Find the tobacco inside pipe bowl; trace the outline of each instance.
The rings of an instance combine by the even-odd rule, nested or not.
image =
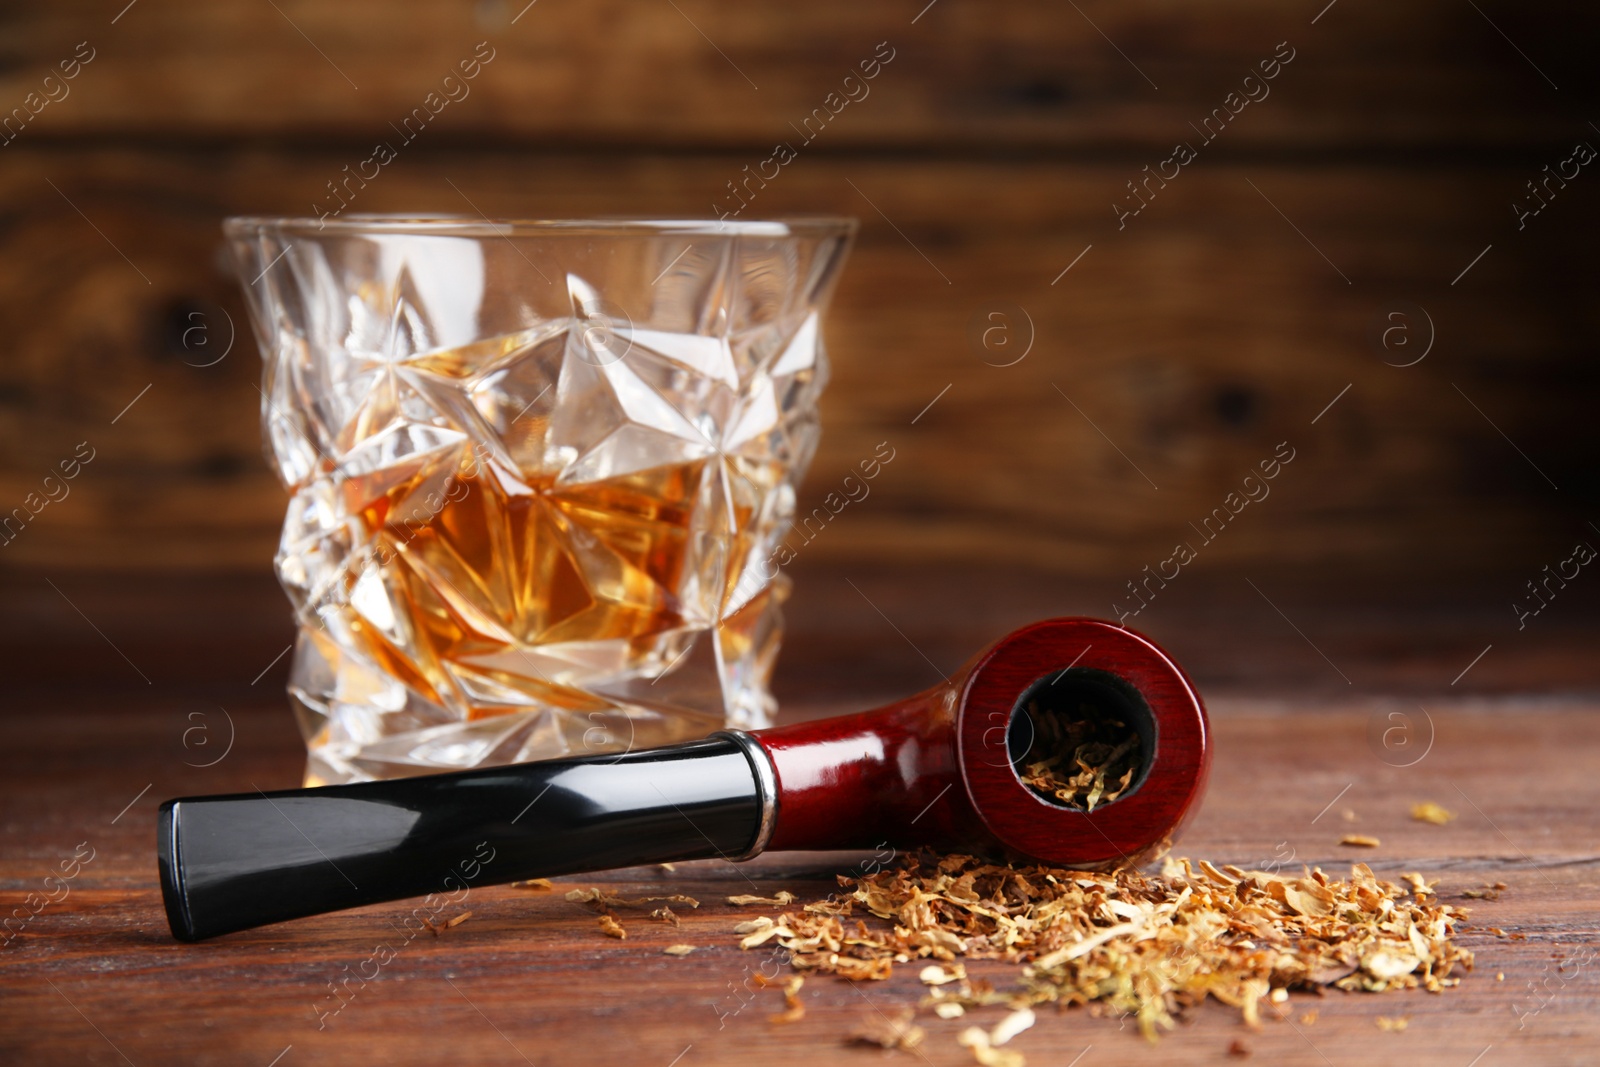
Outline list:
[[[752,732],[733,731],[662,748],[321,788],[177,799],[161,808],[158,848],[165,905],[174,935],[186,940],[402,897],[464,892],[471,886],[677,860],[751,857],[766,851],[933,847],[1055,866],[1095,868],[1135,864],[1168,847],[1202,794],[1211,756],[1204,704],[1181,669],[1151,641],[1132,631],[1096,619],[1048,619],[1006,635],[941,684],[870,712]]]

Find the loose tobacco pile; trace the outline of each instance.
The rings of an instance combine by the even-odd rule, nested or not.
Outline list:
[[[859,878],[838,877],[843,894],[739,925],[743,949],[777,943],[800,972],[834,973],[853,980],[888,978],[894,965],[922,962],[921,979],[932,987],[930,1003],[939,1016],[952,1019],[973,1007],[1000,1004],[1017,1011],[1045,1003],[1068,1005],[1096,1002],[1136,1017],[1147,1038],[1174,1026],[1179,1013],[1209,996],[1240,1011],[1248,1025],[1259,1025],[1262,999],[1283,999],[1279,990],[1324,988],[1377,992],[1421,986],[1435,993],[1460,981],[1451,972],[1472,967],[1472,954],[1451,940],[1463,911],[1441,903],[1419,874],[1406,875],[1406,888],[1377,879],[1365,864],[1355,864],[1348,881],[1329,879],[1318,869],[1299,876],[1168,859],[1158,877],[1128,869],[1102,874],[1036,867],[997,866],[963,855],[905,857],[899,866]],[[1024,965],[1008,990],[967,975],[962,959],[997,959]],[[891,923],[867,925],[863,913]]]
[[[1142,761],[1141,738],[1126,722],[1098,712],[1085,702],[1073,713],[1031,699],[1024,710],[1032,739],[1028,750],[1019,763],[1018,772],[1023,783],[1044,797],[1087,812],[1118,799],[1128,790]]]

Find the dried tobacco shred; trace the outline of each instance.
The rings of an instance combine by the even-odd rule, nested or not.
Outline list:
[[[598,910],[615,907],[641,907],[651,903],[663,902],[685,905],[691,908],[699,908],[699,901],[691,897],[681,894],[639,897],[630,899],[595,886],[574,889],[565,894],[565,899],[572,902],[589,904]]]
[[[614,909],[622,907],[641,908],[653,903],[664,902],[662,907],[652,910],[651,918],[679,926],[678,918],[668,905],[672,903],[698,908],[699,901],[686,895],[676,894],[661,896],[648,896],[630,899],[596,886],[574,888],[565,894],[565,899],[571,902],[587,905],[599,913],[599,929],[604,935],[618,939],[627,939],[627,932],[614,913]]]
[[[1445,825],[1456,818],[1456,814],[1436,803],[1430,801],[1413,804],[1410,810],[1410,816],[1413,820],[1426,822],[1436,825]]]
[[[472,912],[467,910],[442,923],[436,924],[424,918],[424,923],[436,937],[440,936],[444,930],[458,926],[472,916]]]
[[[1377,879],[1365,864],[1355,864],[1348,881],[1330,879],[1317,869],[1294,875],[1169,859],[1158,877],[1127,869],[1109,873],[1000,866],[962,855],[904,857],[899,865],[861,878],[838,877],[844,894],[737,925],[741,948],[780,944],[798,972],[834,973],[855,980],[888,978],[894,965],[917,962],[934,1012],[945,1019],[984,1005],[1005,1005],[1016,1011],[1044,1002],[1065,1006],[1095,1002],[1136,1017],[1147,1038],[1173,1026],[1183,1009],[1210,997],[1239,1010],[1247,1024],[1258,1026],[1263,1005],[1277,990],[1326,988],[1374,992],[1419,987],[1438,992],[1461,981],[1451,973],[1472,967],[1472,954],[1452,940],[1464,910],[1440,903],[1431,886],[1416,875],[1408,888]],[[999,959],[1022,965],[1015,984],[1007,990],[968,976],[961,959]],[[975,1055],[1003,1061],[992,1037],[969,1039]],[[890,923],[868,926],[857,911]]]
[[[799,992],[805,981],[804,976],[797,976],[788,979],[784,984],[783,989],[785,1004],[785,1011],[768,1016],[770,1023],[783,1024],[799,1021],[807,1014],[804,1004],[799,997]]]
[[[860,1024],[846,1036],[846,1043],[874,1046],[885,1049],[915,1049],[926,1037],[924,1030],[912,1022],[915,1016],[914,1009],[904,1008],[892,1009],[886,1013],[875,1008],[864,1011]]]
[[[727,902],[736,906],[765,905],[777,907],[783,907],[792,903],[797,899],[795,895],[787,891],[781,891],[774,896],[768,897],[746,894],[727,896]]]

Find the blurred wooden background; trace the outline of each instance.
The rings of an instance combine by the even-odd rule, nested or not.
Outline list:
[[[709,215],[738,179],[887,41],[895,58],[757,198],[745,215],[856,214],[864,225],[826,329],[836,368],[806,499],[814,503],[881,440],[898,452],[871,492],[808,550],[814,562],[1005,563],[1104,580],[1108,594],[1171,548],[1283,440],[1298,458],[1202,557],[1203,566],[1345,575],[1535,573],[1588,531],[1600,487],[1593,421],[1600,174],[1587,167],[1519,230],[1511,205],[1580,141],[1600,146],[1592,56],[1600,12],[1568,5],[1443,2],[1010,3],[740,4],[724,2],[197,3],[8,5],[0,17],[0,107],[22,106],[62,61],[93,52],[61,98],[9,129],[0,163],[0,510],[17,506],[84,440],[96,459],[0,553],[0,573],[267,573],[285,499],[259,456],[257,358],[217,229],[228,213],[309,213],[329,182],[358,161],[484,40],[495,52],[463,100],[451,104],[361,193],[353,211],[483,211],[493,215]],[[1295,58],[1121,231],[1111,205],[1223,101],[1283,41]],[[1423,308],[1437,336],[1418,364],[1427,326],[1410,311],[1411,348],[1384,351],[1373,324],[1397,307]]]
[[[163,933],[150,850],[155,804],[173,795],[294,785],[301,751],[283,697],[292,624],[270,569],[286,498],[260,456],[259,361],[219,233],[228,214],[305,214],[485,41],[494,58],[358,196],[352,211],[706,217],[869,57],[894,57],[758,195],[744,217],[848,213],[863,225],[825,328],[834,363],[821,447],[801,497],[809,509],[886,440],[896,458],[801,555],[775,687],[787,719],[853,710],[927,686],[1006,629],[1049,614],[1104,615],[1285,441],[1296,457],[1134,624],[1189,669],[1215,713],[1218,760],[1191,853],[1255,866],[1293,841],[1302,861],[1338,867],[1334,806],[1355,805],[1386,844],[1373,865],[1443,877],[1442,894],[1501,877],[1513,888],[1466,933],[1481,970],[1448,997],[1329,998],[1312,1036],[1273,1027],[1247,1038],[1265,1063],[1375,1060],[1378,1043],[1413,1063],[1584,1062],[1597,994],[1569,965],[1593,947],[1594,694],[1600,693],[1600,567],[1589,567],[1523,630],[1510,604],[1581,540],[1600,547],[1599,161],[1581,167],[1520,230],[1513,207],[1581,142],[1600,148],[1599,7],[1536,0],[345,0],[58,0],[0,5],[0,516],[38,504],[60,462],[94,451],[69,488],[0,545],[0,651],[5,909],[30,901],[72,842],[90,838],[105,857],[8,952],[0,1046],[30,1062],[180,1062],[350,1062],[346,1049],[456,1065],[515,1062],[504,1042],[551,1062],[646,1055],[651,1063],[818,1061],[861,1007],[856,989],[808,984],[812,1020],[775,1029],[750,1012],[719,1039],[706,1011],[743,962],[713,943],[657,982],[652,933],[623,943],[490,890],[472,923],[416,950],[343,1028],[318,1037],[304,1009],[378,934],[373,911],[180,952]],[[1109,1021],[1050,1016],[1018,1043],[1064,1065],[1083,1043],[1140,1055]],[[1230,1062],[1234,1022],[1214,1012],[1162,1045],[1168,1062]],[[1200,151],[1123,229],[1112,208],[1181,141]],[[1207,145],[1196,128],[1270,58],[1294,57]],[[1390,733],[1420,710],[1428,764],[1393,762]],[[1406,821],[1406,804],[1429,798],[1461,810],[1451,828]],[[970,1063],[942,1021],[919,1056]],[[1375,1029],[1376,1012],[1416,1017],[1409,1035]],[[712,905],[682,935],[725,921]],[[721,896],[723,881],[674,885]]]

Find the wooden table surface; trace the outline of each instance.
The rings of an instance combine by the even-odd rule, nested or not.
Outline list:
[[[468,921],[435,937],[406,940],[396,924],[410,910],[400,902],[184,945],[166,931],[154,866],[154,812],[162,798],[297,784],[303,752],[281,697],[281,669],[221,700],[140,662],[152,685],[57,679],[6,700],[0,905],[8,915],[70,856],[86,857],[65,898],[44,906],[0,952],[0,1063],[606,1065],[624,1058],[642,1067],[717,1063],[971,1063],[955,1036],[973,1022],[993,1024],[998,1008],[961,1020],[920,1019],[929,1037],[916,1054],[846,1048],[841,1041],[863,1018],[916,1002],[923,992],[913,966],[900,967],[888,982],[851,983],[827,976],[806,982],[806,1017],[786,1026],[769,1021],[782,1002],[776,989],[752,993],[745,988],[766,957],[739,949],[731,927],[752,914],[723,901],[731,893],[826,894],[834,873],[849,869],[851,856],[772,855],[741,866],[718,861],[563,879],[560,887],[603,883],[622,894],[687,893],[703,902],[684,913],[680,930],[649,921],[642,912],[623,942],[602,936],[591,911],[564,898],[501,887],[473,889]],[[1264,608],[1226,632],[1166,624],[1178,655],[1197,670],[1215,725],[1215,769],[1203,810],[1178,853],[1249,867],[1291,857],[1336,875],[1363,860],[1387,878],[1410,870],[1437,880],[1444,901],[1472,907],[1461,937],[1478,957],[1460,987],[1435,995],[1334,993],[1291,997],[1292,1018],[1319,1012],[1313,1025],[1270,1020],[1253,1033],[1232,1011],[1211,1003],[1155,1048],[1130,1025],[1089,1011],[1042,1011],[1039,1024],[1013,1042],[1033,1065],[1238,1061],[1229,1046],[1240,1038],[1258,1062],[1342,1065],[1377,1061],[1492,1067],[1512,1063],[1589,1063],[1600,1039],[1600,946],[1593,902],[1600,863],[1592,813],[1600,806],[1600,716],[1572,633],[1548,671],[1531,643],[1520,653],[1503,640],[1470,676],[1452,688],[1448,678],[1470,658],[1477,637],[1432,646],[1418,633],[1363,651],[1350,629],[1312,620],[1292,597],[1278,604],[1360,685],[1327,685],[1331,667]],[[795,675],[817,655],[805,634],[795,636],[785,718],[849,711],[921,669],[912,641],[942,659],[926,618],[907,623],[906,643],[883,627],[847,691]],[[321,1023],[330,987],[385,944],[398,951],[378,975]],[[891,577],[861,586],[889,616],[913,619],[912,606]],[[1459,814],[1444,827],[1410,820],[1413,802],[1434,800]],[[1509,888],[1495,901],[1454,901],[1461,891],[1503,881]],[[1353,830],[1381,839],[1375,850],[1339,847],[1340,835]],[[1016,969],[989,961],[969,969],[1000,984]],[[1409,1018],[1403,1033],[1379,1030],[1378,1016]],[[1404,727],[1406,746],[1380,743],[1382,729]],[[685,959],[662,955],[666,944],[700,947]],[[1413,649],[1450,647],[1437,664]],[[1235,666],[1205,650],[1234,647]]]

